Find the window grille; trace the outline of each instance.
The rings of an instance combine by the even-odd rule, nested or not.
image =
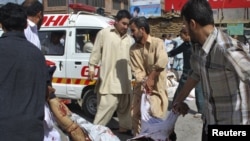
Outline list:
[[[61,6],[66,6],[66,0],[48,0],[48,7],[52,7]]]

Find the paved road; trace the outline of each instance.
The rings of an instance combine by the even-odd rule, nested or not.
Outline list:
[[[187,101],[185,102],[189,105],[190,109],[189,113],[183,117],[181,116],[180,115],[176,123],[175,130],[175,131],[177,135],[177,141],[201,141],[202,125],[203,124],[201,118],[194,118],[194,114],[196,113],[197,109],[195,104],[195,100],[191,100],[193,101]]]
[[[180,116],[176,122],[175,131],[177,135],[177,141],[200,141],[201,139],[202,124],[202,120],[199,118],[194,118],[193,116],[196,111],[195,100],[191,100],[193,101],[187,101],[185,102],[189,105],[190,109],[189,113],[185,116],[184,117]],[[69,107],[73,112],[77,113],[91,122],[94,120],[92,119],[90,119],[84,116],[81,112],[79,107],[75,105],[69,105]],[[115,134],[119,137],[121,141],[125,141],[128,139],[132,137],[132,136],[121,134],[120,134],[113,130],[114,134]],[[107,126],[111,128],[117,128],[118,126],[117,118],[114,117],[110,123]],[[171,104],[171,101],[170,102]]]

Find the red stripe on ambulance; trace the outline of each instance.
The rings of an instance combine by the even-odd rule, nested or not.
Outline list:
[[[62,82],[62,78],[58,78],[56,81],[56,83],[61,83]]]
[[[66,84],[71,84],[71,79],[68,78],[66,82]]]
[[[76,79],[75,84],[80,84],[81,83],[81,79]]]
[[[96,81],[96,80],[91,81],[87,79],[79,79],[71,78],[73,79],[67,78],[53,78],[52,82],[54,83],[63,84],[69,84],[84,85],[94,85]]]

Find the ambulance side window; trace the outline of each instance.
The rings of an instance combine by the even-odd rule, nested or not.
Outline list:
[[[75,52],[78,53],[91,53],[92,51],[92,50],[94,43],[97,32],[101,29],[77,29],[76,32],[76,39]]]
[[[57,30],[55,31],[39,31],[39,36],[41,43],[41,49],[44,55],[51,55],[60,56],[64,55],[65,49],[65,39],[66,31],[64,30]]]

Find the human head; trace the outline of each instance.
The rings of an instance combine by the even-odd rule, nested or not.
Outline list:
[[[130,15],[129,11],[125,10],[119,10],[116,16],[115,17],[115,23],[114,25],[116,29],[120,34],[121,36],[127,33],[128,28],[129,24],[129,20],[131,19],[131,15]]]
[[[150,34],[150,30],[149,23],[148,23],[146,18],[142,16],[143,17],[136,17],[132,19],[131,20],[129,24],[130,24],[131,33],[137,43],[142,43],[143,37],[147,37],[148,34]]]
[[[133,17],[138,17],[138,15],[140,12],[140,8],[137,6],[135,6],[133,12]]]
[[[166,38],[169,40],[173,39],[172,38],[172,34],[168,34]]]
[[[238,35],[233,35],[231,36],[235,39],[238,39]]]
[[[191,38],[194,42],[198,42],[199,38],[199,36],[201,35],[197,34],[202,27],[204,27],[208,25],[212,25],[214,26],[213,12],[207,0],[188,0],[184,5],[181,11],[181,15],[183,19],[185,25],[188,31]]]
[[[44,8],[42,4],[42,3],[37,0],[25,0],[22,4],[22,5],[26,11],[29,21],[30,20],[36,24],[38,29],[39,30],[42,24],[43,20]]]
[[[183,27],[180,31],[180,36],[183,41],[190,41],[190,37],[188,33],[187,28]]]
[[[12,3],[7,3],[7,4],[1,7],[0,10],[0,22],[2,26],[2,28],[5,32],[12,31],[24,31],[24,30],[27,26],[27,17],[26,13],[22,7],[20,5]]]
[[[244,42],[245,44],[249,44],[250,39],[246,36],[248,35],[244,35]]]
[[[167,36],[166,34],[162,34],[162,36],[161,36],[163,40],[165,40]]]
[[[55,45],[59,44],[62,37],[63,37],[64,33],[63,31],[54,31],[52,32],[51,33],[51,42]]]
[[[89,32],[89,40],[93,43],[94,43],[96,36],[96,35],[98,31],[96,30],[92,30],[94,31]]]

